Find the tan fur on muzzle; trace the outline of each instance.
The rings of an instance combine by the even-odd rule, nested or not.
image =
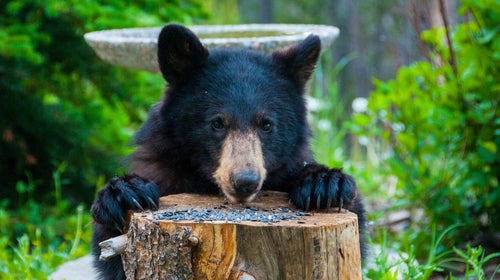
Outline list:
[[[262,152],[261,143],[256,133],[251,131],[247,132],[230,132],[227,136],[223,144],[219,165],[214,174],[216,182],[229,200],[232,202],[249,202],[254,199],[261,188],[266,175],[266,170],[264,166],[264,161]],[[250,172],[258,174],[259,180],[258,187],[250,194],[243,194],[234,189],[234,177],[245,172]]]

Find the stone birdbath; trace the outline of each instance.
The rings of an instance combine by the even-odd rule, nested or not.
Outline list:
[[[202,25],[189,27],[201,40],[204,45],[209,48],[244,48],[263,51],[268,53],[283,47],[294,45],[306,38],[310,33],[320,36],[323,51],[329,48],[339,33],[338,28],[332,26],[300,24],[243,24],[241,25]],[[157,61],[157,37],[162,27],[155,28],[134,28],[96,31],[85,34],[85,39],[101,59],[111,64],[133,69],[144,70],[151,72],[159,72]]]

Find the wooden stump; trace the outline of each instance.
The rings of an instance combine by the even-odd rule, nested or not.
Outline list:
[[[236,222],[220,221],[172,221],[155,219],[154,215],[163,210],[152,213],[134,213],[131,218],[125,251],[121,256],[128,279],[293,279],[361,279],[361,266],[359,240],[356,215],[343,210],[339,213],[337,209],[331,213],[318,213],[308,214],[295,220],[288,220],[272,223],[249,221]],[[266,192],[252,203],[245,205],[225,204],[223,196],[206,196],[191,194],[172,195],[161,198],[161,208],[181,210],[194,209],[218,209],[223,212],[232,209],[272,209],[295,208],[288,201],[287,195],[279,192]]]

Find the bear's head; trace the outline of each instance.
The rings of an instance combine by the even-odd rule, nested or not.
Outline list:
[[[296,171],[303,165],[304,153],[308,153],[308,141],[309,131],[306,120],[306,110],[303,96],[305,86],[314,70],[321,48],[320,39],[313,34],[297,45],[268,54],[247,50],[207,50],[193,32],[181,25],[171,24],[163,27],[158,40],[158,59],[160,70],[168,85],[164,100],[159,104],[158,133],[168,149],[170,158],[164,161],[171,161],[179,173],[194,176],[200,176],[218,186],[231,202],[247,202],[252,200],[262,187],[275,181],[283,174]]]

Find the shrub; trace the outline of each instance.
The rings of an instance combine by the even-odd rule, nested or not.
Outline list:
[[[423,32],[420,38],[430,46],[430,61],[422,61],[400,69],[395,79],[386,82],[375,81],[376,88],[369,98],[368,112],[356,115],[354,119],[354,129],[358,135],[379,139],[383,147],[389,150],[389,156],[386,161],[386,172],[398,178],[398,199],[402,200],[410,210],[423,209],[426,219],[413,222],[426,228],[429,223],[438,225],[438,231],[457,223],[465,224],[456,231],[456,235],[463,240],[478,236],[483,243],[500,230],[500,185],[500,112],[498,108],[500,99],[500,3],[496,1],[480,1],[466,0],[460,9],[466,21],[452,29],[448,26]],[[485,235],[477,235],[478,231]]]
[[[192,17],[206,17],[201,0],[150,1],[107,1],[105,5],[97,1],[39,1],[18,0],[0,2],[0,40],[5,43],[0,44],[0,175],[3,185],[0,191],[1,198],[15,199],[17,195],[15,185],[20,180],[26,181],[28,176],[34,177],[36,199],[50,197],[52,171],[62,163],[67,163],[65,172],[69,181],[64,186],[63,194],[81,202],[89,202],[93,199],[95,182],[102,173],[110,177],[120,172],[119,158],[127,153],[132,132],[145,117],[147,109],[160,94],[164,83],[160,76],[121,69],[101,62],[83,39],[84,32],[109,28],[137,27],[163,24],[169,21],[190,22]]]

